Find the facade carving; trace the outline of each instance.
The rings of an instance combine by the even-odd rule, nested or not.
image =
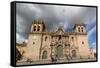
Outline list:
[[[73,32],[65,32],[63,28],[64,27],[58,27],[57,31],[53,32],[49,32],[45,31],[46,29],[44,22],[45,21],[39,20],[34,20],[32,23],[31,31],[28,36],[28,41],[25,47],[24,46],[24,50],[22,46],[23,52],[25,49],[24,56],[22,57],[26,58],[28,58],[24,60],[28,61],[26,60],[36,61],[49,60],[53,62],[53,61],[55,62],[56,61],[65,60],[80,59],[90,59],[95,58],[93,53],[91,53],[89,46],[87,34],[85,24],[80,24],[82,23],[76,24],[74,25]]]

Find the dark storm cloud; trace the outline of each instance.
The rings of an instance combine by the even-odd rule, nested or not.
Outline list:
[[[66,6],[59,6],[55,5],[55,6],[50,5],[46,5],[32,4],[21,3],[17,3],[17,27],[17,40],[22,39],[22,41],[28,38],[26,37],[28,36],[27,33],[30,32],[32,21],[35,19],[42,18],[45,22],[46,27],[48,31],[52,31],[56,29],[60,26],[64,26],[64,30],[66,31],[72,28],[73,27],[73,23],[76,23],[76,20],[79,20],[86,24],[90,23],[90,21],[96,17],[96,8],[86,7],[82,7]],[[20,36],[22,37],[19,37]]]

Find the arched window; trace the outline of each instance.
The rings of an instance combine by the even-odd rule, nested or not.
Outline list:
[[[61,40],[61,35],[59,35],[59,40]]]
[[[76,57],[76,50],[72,50],[72,57]]]
[[[80,26],[78,29],[79,33],[80,31]]]
[[[72,37],[72,41],[74,41],[74,37]]]
[[[84,44],[83,40],[82,43],[83,44]]]
[[[45,38],[45,41],[47,41],[47,35]]]
[[[34,26],[34,31],[36,31],[36,26]]]
[[[83,31],[83,26],[81,29],[82,33]]]
[[[47,51],[45,50],[44,52],[43,50],[42,59],[47,59]]]
[[[33,46],[35,43],[36,42],[33,42]]]
[[[40,27],[39,25],[37,31],[40,31]]]

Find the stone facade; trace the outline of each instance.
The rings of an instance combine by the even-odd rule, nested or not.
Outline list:
[[[32,23],[31,31],[28,36],[28,41],[26,45],[26,49],[24,46],[25,53],[24,51],[24,57],[25,57],[31,60],[32,61],[50,60],[53,60],[51,61],[56,60],[54,61],[60,60],[67,59],[65,60],[76,59],[80,59],[84,58],[86,59],[90,58],[94,58],[93,52],[92,54],[89,47],[89,46],[87,34],[85,24],[80,24],[82,23],[75,24],[74,29],[73,27],[73,32],[65,32],[63,28],[64,27],[59,27],[56,31],[52,32],[47,32],[46,29],[44,22],[45,21],[39,20],[34,20]]]

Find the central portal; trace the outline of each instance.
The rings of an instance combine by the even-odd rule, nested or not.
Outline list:
[[[58,45],[56,49],[57,57],[59,59],[63,57],[63,46],[62,45]]]

